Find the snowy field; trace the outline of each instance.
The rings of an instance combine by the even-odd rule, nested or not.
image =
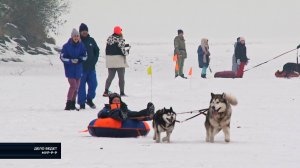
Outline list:
[[[118,167],[143,168],[163,167],[170,168],[216,168],[220,167],[229,168],[235,167],[254,168],[294,168],[299,167],[300,140],[299,109],[300,97],[299,90],[300,78],[288,79],[275,78],[275,70],[281,70],[285,62],[296,62],[296,51],[292,52],[269,63],[249,71],[245,73],[243,79],[213,79],[213,73],[231,69],[231,61],[235,36],[231,38],[210,38],[211,64],[212,73],[208,73],[208,79],[202,79],[198,68],[196,51],[201,39],[187,40],[187,46],[188,58],[185,64],[186,75],[189,68],[193,66],[193,75],[186,80],[178,78],[174,79],[174,62],[172,62],[173,48],[173,40],[177,27],[169,40],[161,39],[148,41],[144,38],[126,36],[132,47],[128,60],[130,67],[126,71],[125,93],[129,95],[122,100],[129,105],[130,110],[139,110],[145,108],[147,103],[151,101],[150,86],[150,78],[147,74],[147,67],[152,64],[153,70],[153,99],[156,109],[173,106],[174,111],[179,112],[207,108],[210,100],[210,93],[231,93],[237,97],[239,104],[233,108],[233,113],[231,123],[231,143],[225,143],[223,133],[217,135],[214,143],[205,143],[204,116],[200,116],[184,123],[177,124],[171,138],[171,144],[163,143],[157,144],[152,140],[153,130],[146,137],[122,139],[110,138],[96,138],[80,131],[85,130],[90,121],[96,118],[98,112],[108,100],[102,96],[107,73],[105,66],[104,52],[105,40],[109,34],[105,34],[99,37],[96,33],[92,34],[100,46],[101,56],[96,68],[98,80],[97,96],[95,102],[97,109],[93,110],[89,108],[79,111],[64,111],[68,86],[67,80],[64,76],[64,69],[58,55],[48,56],[39,55],[35,56],[19,56],[24,62],[20,63],[0,62],[0,120],[1,130],[0,142],[62,142],[62,160],[0,160],[0,167],[11,168],[23,167],[34,168],[54,167],[63,168],[114,168]],[[246,37],[246,44],[250,61],[246,69],[272,58],[297,46],[300,41],[293,38],[293,31],[287,40],[282,38],[275,41],[269,39]],[[61,43],[65,42],[72,27],[77,27],[82,21],[75,21],[73,17],[62,31],[68,32],[57,39]],[[117,76],[112,83],[111,90],[119,92]],[[99,21],[94,21],[90,18],[88,26],[96,25]],[[183,120],[191,115],[180,115],[178,119]],[[78,1],[74,1],[76,6],[72,9],[79,8]],[[77,12],[71,11],[71,16],[77,16]]]
[[[161,45],[137,45],[133,47],[132,53],[129,57],[130,68],[126,72],[126,91],[129,96],[124,99],[132,110],[138,110],[146,107],[147,102],[150,101],[150,79],[146,71],[148,65],[153,65],[153,101],[157,109],[171,106],[178,112],[207,108],[209,103],[211,92],[218,93],[226,92],[235,95],[239,102],[238,106],[233,107],[233,112],[231,128],[231,143],[225,143],[222,133],[217,136],[215,144],[205,143],[204,115],[181,124],[177,124],[171,138],[172,143],[157,144],[152,140],[153,130],[146,137],[126,139],[102,138],[91,137],[88,133],[78,133],[86,128],[89,122],[96,117],[97,113],[108,100],[101,96],[104,90],[104,84],[107,74],[102,56],[97,67],[99,85],[95,101],[97,105],[97,110],[88,109],[80,111],[63,111],[68,85],[67,81],[64,77],[63,67],[58,55],[50,56],[22,56],[24,63],[0,63],[1,94],[0,98],[1,120],[1,142],[62,142],[62,160],[1,160],[0,167],[17,167],[27,165],[27,167],[105,167],[225,167],[298,167],[300,138],[296,133],[300,131],[299,120],[300,115],[298,109],[300,98],[297,88],[300,84],[299,78],[291,79],[281,79],[275,78],[274,73],[277,69],[281,69],[284,62],[293,61],[295,53],[285,56],[270,63],[245,73],[245,77],[241,79],[214,79],[212,74],[208,74],[208,79],[200,79],[200,71],[197,67],[195,54],[190,54],[185,67],[186,72],[189,67],[193,67],[194,72],[191,79],[186,80],[178,78],[174,79],[174,64],[171,59],[172,43]],[[215,71],[230,69],[232,45],[211,45],[212,57],[211,69]],[[272,50],[274,45],[260,43],[248,45],[249,57],[253,60],[262,61],[262,53],[278,53],[290,48],[282,46],[282,50]],[[112,91],[118,91],[117,79],[113,81]],[[196,45],[190,45],[189,51],[195,51]],[[177,119],[181,120],[190,116],[182,115]],[[248,68],[255,65],[254,61],[250,61]],[[152,52],[154,47],[156,52]]]

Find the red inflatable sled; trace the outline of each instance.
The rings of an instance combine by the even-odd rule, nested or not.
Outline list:
[[[99,118],[91,121],[88,127],[88,129],[89,133],[93,136],[100,137],[106,137],[125,138],[132,137],[145,136],[149,133],[150,129],[150,127],[147,122],[144,121],[132,120],[129,119],[124,121],[120,121],[110,118]]]
[[[299,73],[295,72],[293,72],[287,73],[283,71],[279,71],[279,70],[275,72],[275,76],[279,78],[290,78],[299,77],[300,76]]]
[[[216,72],[214,75],[215,78],[239,78],[235,75],[237,74],[233,71],[223,71],[219,72]]]

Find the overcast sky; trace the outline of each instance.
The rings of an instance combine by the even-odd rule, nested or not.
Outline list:
[[[244,36],[248,39],[264,39],[268,38],[277,39],[300,39],[300,0],[71,0],[71,10],[69,14],[65,16],[68,21],[64,26],[60,27],[60,36],[57,38],[59,43],[65,42],[69,36],[73,27],[77,28],[83,22],[87,24],[90,30],[91,35],[99,39],[106,39],[112,32],[114,26],[119,25],[123,28],[124,36],[131,39],[140,40],[144,42],[148,39],[152,41],[163,39],[173,39],[179,28],[183,29],[187,39],[199,39],[203,37],[225,39],[234,39],[238,36]]]

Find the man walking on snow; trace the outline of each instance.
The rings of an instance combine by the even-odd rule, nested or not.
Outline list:
[[[185,44],[185,40],[183,34],[183,30],[179,29],[181,30],[178,30],[178,36],[175,37],[174,42],[174,55],[177,56],[176,66],[175,71],[175,78],[179,76],[178,75],[185,79],[187,79],[188,78],[184,76],[183,71],[184,61],[187,57],[186,47]]]
[[[92,100],[95,98],[96,94],[97,82],[95,66],[98,60],[99,54],[99,49],[95,40],[91,37],[90,36],[88,32],[88,28],[86,24],[82,23],[79,28],[80,36],[82,41],[85,46],[87,53],[88,57],[86,61],[83,64],[83,72],[78,93],[78,104],[80,105],[80,109],[85,109],[85,103],[92,108],[95,109],[96,107]],[[88,93],[86,93],[86,83],[88,86]]]

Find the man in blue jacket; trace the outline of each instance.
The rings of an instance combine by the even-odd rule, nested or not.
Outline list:
[[[92,108],[95,109],[96,107],[93,101],[96,95],[97,82],[95,66],[98,60],[99,54],[99,48],[97,45],[96,41],[91,37],[90,36],[88,32],[88,28],[86,24],[82,23],[79,28],[80,36],[83,43],[84,44],[87,51],[88,58],[87,59],[83,64],[83,75],[82,75],[78,93],[78,101],[77,101],[80,106],[80,109],[85,109],[85,104],[86,104]],[[88,86],[88,91],[86,94],[86,83]]]

